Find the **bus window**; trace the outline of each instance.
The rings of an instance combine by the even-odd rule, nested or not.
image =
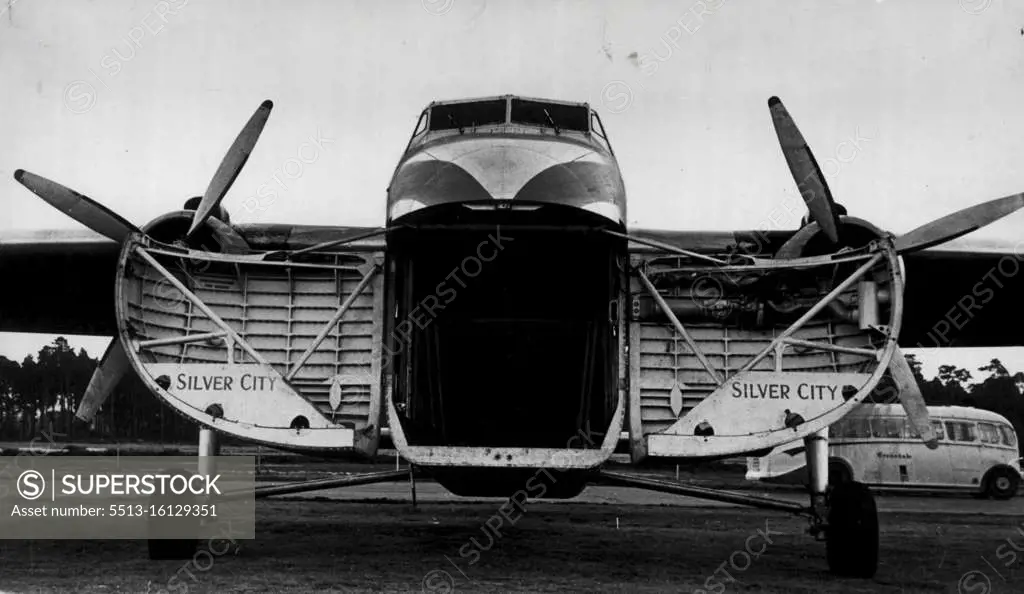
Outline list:
[[[904,422],[903,433],[904,437],[915,440],[920,438],[920,435],[910,418],[906,418]]]
[[[974,424],[970,423],[958,422],[950,422],[946,421],[946,427],[950,440],[954,441],[973,442],[977,440]]]
[[[1017,443],[1015,434],[1013,429],[1009,427],[1004,425],[1000,425],[999,428],[1002,438],[1002,443],[1009,446],[1016,447]]]
[[[841,419],[829,427],[829,434],[831,438],[842,437],[849,437],[848,433],[850,424],[847,419]]]
[[[991,423],[979,422],[978,426],[982,444],[983,443],[994,444],[1000,444],[1001,438],[997,426]]]
[[[861,417],[863,418],[857,418],[847,419],[845,435],[846,437],[863,439],[866,438],[870,438],[872,434],[869,419]]]
[[[945,440],[945,434],[943,424],[941,421],[931,421],[936,435],[937,440]]]
[[[881,419],[876,419],[879,430],[880,435],[875,435],[887,439],[898,439],[903,437],[904,420],[895,418],[883,418]]]

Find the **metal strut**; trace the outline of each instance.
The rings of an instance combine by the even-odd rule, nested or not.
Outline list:
[[[764,509],[806,515],[814,513],[808,507],[797,503],[764,497],[677,483],[654,479],[639,477],[622,473],[599,470],[596,474],[594,483],[599,484],[638,488],[653,491],[742,505]]]
[[[656,302],[673,325],[677,333],[680,334],[698,360],[715,383],[720,386],[724,383],[721,377],[705,356],[694,339],[679,320],[661,295],[642,270],[637,269],[636,272],[643,285]]]
[[[282,485],[277,485],[255,488],[255,495],[257,499],[278,495],[283,495],[343,487],[408,480],[410,475],[410,470],[390,470],[373,473],[366,473],[352,476],[322,479]]]

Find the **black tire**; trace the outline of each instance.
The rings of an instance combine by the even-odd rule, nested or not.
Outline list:
[[[990,471],[985,482],[985,493],[997,500],[1007,500],[1013,498],[1016,494],[1018,490],[1020,482],[1020,476],[1012,469],[1003,467],[999,467]]]
[[[834,486],[829,495],[828,523],[826,533],[826,549],[828,565],[831,572],[839,576],[871,579],[877,571],[879,552],[879,529],[877,509],[873,496],[865,485],[854,481]]]
[[[830,462],[828,467],[829,479],[828,484],[832,487],[848,483],[853,482],[853,478],[849,469],[844,463],[836,461]]]
[[[150,560],[189,560],[193,558],[197,551],[197,539],[180,539],[172,540],[150,539],[148,542],[148,552]]]
[[[198,518],[194,516],[183,517],[161,516],[152,513],[148,519],[150,536],[158,534],[165,538],[149,538],[148,543],[148,552],[150,560],[191,560],[197,552],[199,529]],[[179,496],[156,494],[150,497],[149,503],[154,509],[170,505],[193,505],[198,503],[198,498],[187,493]],[[163,472],[165,474],[181,475],[190,478],[194,474],[186,471],[175,470]]]

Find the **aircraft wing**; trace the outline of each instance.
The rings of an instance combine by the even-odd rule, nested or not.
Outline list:
[[[79,334],[114,336],[117,332],[114,310],[115,275],[120,244],[88,229],[78,230],[25,231],[0,232],[0,278],[4,279],[4,289],[0,291],[0,331]],[[371,227],[338,227],[274,224],[236,225],[236,230],[254,250],[291,250],[368,234],[380,229]],[[383,236],[357,241],[347,247],[373,248],[383,245]]]
[[[966,239],[952,240],[940,246],[905,255],[906,287],[904,294],[904,316],[899,343],[906,348],[1024,346],[1024,314],[1021,310],[1024,293],[1024,274],[1020,274],[1024,258],[1024,242],[988,242]]]
[[[899,343],[906,348],[1024,346],[1024,315],[1021,311],[1024,285],[1024,242],[994,241],[959,238],[935,247],[903,255],[906,277],[903,319]],[[726,252],[738,248],[743,253],[764,255],[771,254],[792,235],[793,231],[723,231],[719,232],[630,229],[630,235],[641,240],[658,242],[696,252]],[[654,247],[632,242],[629,249],[636,254],[661,251]]]

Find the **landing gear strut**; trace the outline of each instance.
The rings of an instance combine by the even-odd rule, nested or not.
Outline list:
[[[165,536],[169,533],[182,536],[184,538],[168,539],[151,538],[148,542],[149,557],[153,560],[190,560],[196,554],[199,530],[198,519],[193,517],[180,518],[166,517],[168,518],[150,517],[150,534],[158,533]],[[210,429],[200,429],[198,453],[198,468],[200,476],[208,476],[216,473],[215,461],[220,451],[217,433]],[[196,501],[181,501],[182,497],[155,497],[150,501],[154,506],[181,504],[194,504]],[[192,474],[175,471],[179,474]]]

